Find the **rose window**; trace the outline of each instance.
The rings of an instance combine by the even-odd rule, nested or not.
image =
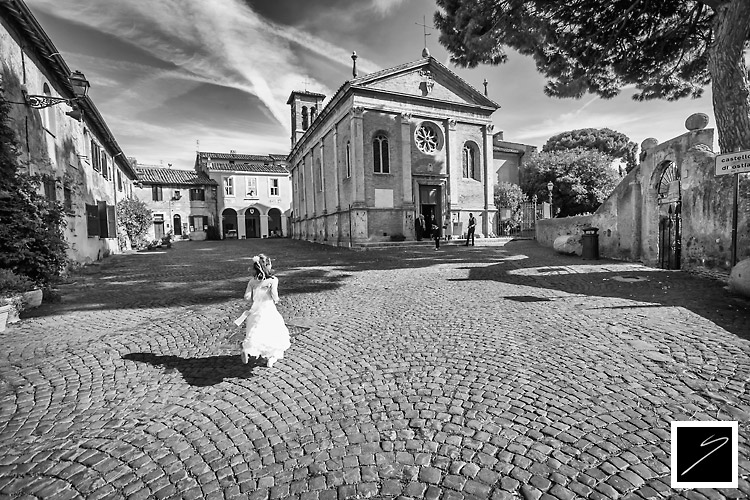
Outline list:
[[[438,137],[435,131],[430,127],[423,125],[416,130],[415,139],[418,149],[424,153],[433,153],[437,149],[438,143]]]

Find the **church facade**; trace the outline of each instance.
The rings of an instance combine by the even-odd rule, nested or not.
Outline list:
[[[499,106],[429,55],[422,59],[350,80],[343,84],[325,107],[321,106],[325,95],[294,91],[288,101],[292,114],[292,148],[288,158],[293,183],[291,234],[294,238],[341,246],[350,246],[360,242],[416,239],[415,222],[420,213],[428,221],[433,217],[455,237],[465,234],[470,212],[477,218],[477,232],[486,236],[493,232],[497,213],[493,200],[494,187],[498,179],[494,166],[492,116]]]

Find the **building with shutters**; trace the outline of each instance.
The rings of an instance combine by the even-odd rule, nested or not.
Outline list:
[[[274,154],[266,155],[243,154],[232,151],[227,153],[198,152],[196,156],[195,171],[204,175],[216,183],[218,187],[216,214],[221,238],[262,238],[287,236],[292,195],[290,175],[287,169],[286,156]]]
[[[148,237],[152,239],[158,239],[171,232],[176,239],[186,239],[201,240],[206,239],[208,227],[216,225],[217,183],[201,172],[140,165],[135,164],[138,180],[134,189],[134,195],[144,202],[152,212],[153,222]]]
[[[116,207],[117,201],[132,194],[132,183],[136,175],[101,114],[88,95],[78,98],[71,78],[74,74],[24,2],[20,0],[4,0],[0,5],[0,48],[4,97],[11,105],[10,116],[20,148],[19,160],[25,165],[29,173],[42,176],[44,193],[50,200],[62,203],[67,213],[67,226],[65,230],[69,258],[74,262],[87,263],[121,251],[128,244],[124,238],[118,238]]]

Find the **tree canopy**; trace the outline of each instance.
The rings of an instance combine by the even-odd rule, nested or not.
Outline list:
[[[146,234],[152,223],[152,212],[143,201],[136,198],[124,198],[117,203],[117,213],[119,225],[124,229],[134,249],[145,244],[144,239]]]
[[[539,201],[548,200],[549,192],[547,186],[548,182],[553,182],[553,206],[556,212],[559,208],[559,216],[571,216],[595,211],[611,193],[621,180],[611,165],[613,158],[607,154],[592,149],[577,148],[573,149],[533,153],[524,163],[521,173],[520,186],[529,198],[536,194]]]
[[[630,172],[637,164],[637,144],[631,141],[626,135],[608,128],[588,128],[568,131],[550,137],[543,147],[543,151],[553,151],[578,148],[595,149],[627,163],[626,171]]]
[[[617,95],[623,87],[632,85],[638,90],[633,97],[638,100],[659,98],[674,100],[686,97],[700,97],[709,82],[713,87],[713,104],[722,152],[750,148],[750,83],[743,55],[750,39],[750,0],[631,0],[552,2],[545,0],[436,0],[443,11],[435,13],[435,24],[441,30],[440,41],[451,53],[453,62],[463,66],[474,67],[481,63],[499,64],[508,60],[504,47],[509,47],[534,58],[537,68],[549,79],[544,92],[550,96],[579,98],[588,92],[607,98]]]

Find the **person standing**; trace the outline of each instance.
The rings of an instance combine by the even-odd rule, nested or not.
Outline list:
[[[435,250],[439,250],[441,233],[439,224],[434,215],[431,215],[430,223],[431,231],[431,235],[435,242]]]
[[[249,281],[243,298],[251,303],[251,307],[240,316],[235,322],[239,327],[244,320],[246,324],[245,337],[241,344],[242,351],[241,356],[243,363],[248,364],[249,356],[266,358],[268,367],[271,368],[276,361],[283,358],[284,351],[291,347],[290,335],[283,318],[275,306],[279,302],[278,289],[278,278],[273,275],[271,259],[262,253],[253,258],[253,267],[249,269],[253,275]]]
[[[469,222],[467,232],[466,246],[469,246],[469,242],[471,241],[471,245],[475,247],[475,232],[476,220],[471,212],[469,215]]]
[[[425,220],[423,215],[419,214],[416,220],[416,233],[417,241],[421,241],[425,232]]]

